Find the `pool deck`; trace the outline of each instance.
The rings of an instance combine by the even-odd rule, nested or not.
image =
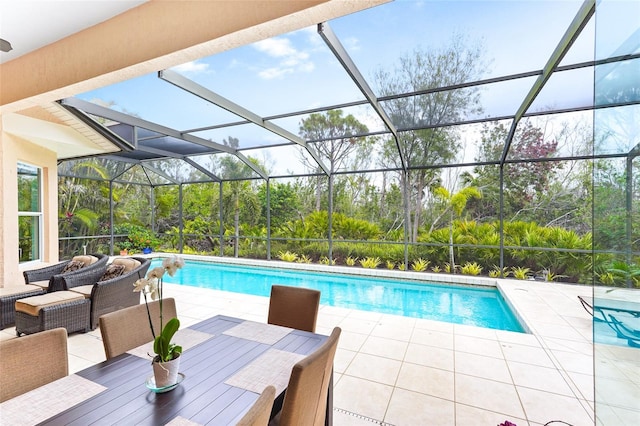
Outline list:
[[[518,425],[542,425],[553,420],[560,420],[574,426],[619,424],[640,425],[638,361],[638,349],[596,344],[596,360],[594,364],[591,317],[578,302],[577,295],[591,296],[592,287],[530,281],[499,280],[501,291],[529,328],[530,334],[502,331],[321,305],[317,332],[328,335],[336,325],[343,330],[335,360],[334,425],[497,425],[507,420]],[[183,328],[218,313],[257,321],[266,321],[269,298],[200,288],[165,284],[165,296],[175,298]],[[74,333],[69,338],[70,367],[71,373],[105,360],[99,329],[86,334]],[[605,405],[608,392],[629,395],[628,404]],[[594,417],[594,366],[598,379],[598,421]],[[7,328],[0,333],[0,339],[15,338],[14,328]],[[600,377],[607,377],[602,387]]]

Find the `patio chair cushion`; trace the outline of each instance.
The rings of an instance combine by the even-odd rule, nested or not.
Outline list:
[[[74,256],[71,261],[78,261],[83,262],[84,266],[86,266],[91,265],[97,261],[98,261],[98,258],[92,255],[77,255],[79,256]]]
[[[15,306],[16,312],[21,312],[33,316],[38,316],[40,311],[44,307],[77,300],[82,300],[85,298],[82,294],[70,291],[58,291],[56,292],[48,293],[43,295],[35,296],[17,300]]]
[[[112,264],[107,267],[107,268],[102,276],[98,281],[104,281],[112,279],[122,275],[125,271],[126,270],[126,266],[122,264]]]
[[[31,292],[42,288],[35,285],[27,284],[29,285],[17,285],[5,287],[0,288],[0,297],[10,296],[18,294]]]
[[[48,289],[50,282],[50,280],[41,280],[43,281],[38,281],[30,282],[29,285],[34,285],[46,290]]]
[[[68,290],[69,291],[83,295],[85,299],[89,299],[91,296],[94,285],[92,284],[90,285],[86,285],[74,287]]]
[[[80,269],[84,267],[85,265],[86,264],[82,261],[76,260],[71,260],[71,261],[67,263],[61,272],[61,274],[63,274],[75,271]]]
[[[135,259],[131,258],[117,258],[113,260],[112,265],[122,265],[126,266],[124,272],[126,273],[140,266],[141,262]]]

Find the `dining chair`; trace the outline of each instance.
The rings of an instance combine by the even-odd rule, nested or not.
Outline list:
[[[0,341],[0,384],[0,403],[68,375],[68,360],[67,331],[63,328],[56,328],[23,337]]]
[[[321,292],[313,289],[297,287],[277,285],[273,285],[271,290],[267,323],[271,324],[293,328],[306,331],[315,332],[320,300]]]
[[[99,321],[100,332],[101,332],[106,358],[110,359],[146,343],[153,341],[153,336],[150,330],[149,321],[146,305],[143,303],[138,305],[126,308],[100,316]],[[163,311],[164,323],[177,316],[175,301],[173,298],[165,298],[163,302]],[[151,318],[156,335],[160,332],[160,314],[159,301],[155,301],[148,304]]]
[[[327,340],[317,350],[294,365],[291,374],[281,410],[269,425],[289,426],[306,425],[321,426],[325,424],[329,388],[332,384],[333,362],[341,331],[340,327],[335,327]]]
[[[269,423],[271,413],[275,397],[276,388],[269,384],[263,391],[260,396],[249,410],[245,414],[235,426],[267,426]]]

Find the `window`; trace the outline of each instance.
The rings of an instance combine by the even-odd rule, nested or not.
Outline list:
[[[42,188],[41,169],[37,167],[18,162],[18,201],[19,259],[20,263],[41,260],[41,254],[42,216],[42,203],[41,199]]]

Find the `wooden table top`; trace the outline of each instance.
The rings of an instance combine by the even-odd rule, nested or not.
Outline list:
[[[215,316],[188,328],[183,336],[196,338],[190,348],[188,342],[181,357],[180,370],[186,377],[173,391],[155,394],[145,386],[145,381],[152,373],[150,358],[133,351],[93,366],[58,381],[80,381],[92,390],[80,390],[86,393],[86,399],[78,403],[78,394],[68,390],[70,404],[60,409],[60,399],[66,397],[55,390],[56,382],[37,389],[40,399],[36,401],[28,393],[2,403],[3,416],[20,410],[20,403],[38,406],[37,414],[45,417],[34,421],[49,425],[124,424],[163,425],[172,422],[176,424],[233,424],[248,410],[258,397],[266,382],[280,381],[277,387],[281,399],[293,365],[299,359],[311,353],[325,341],[327,336],[224,316]],[[47,412],[47,399],[51,399],[52,413]],[[178,344],[182,344],[179,333],[173,340]],[[45,392],[49,385],[52,392]]]

